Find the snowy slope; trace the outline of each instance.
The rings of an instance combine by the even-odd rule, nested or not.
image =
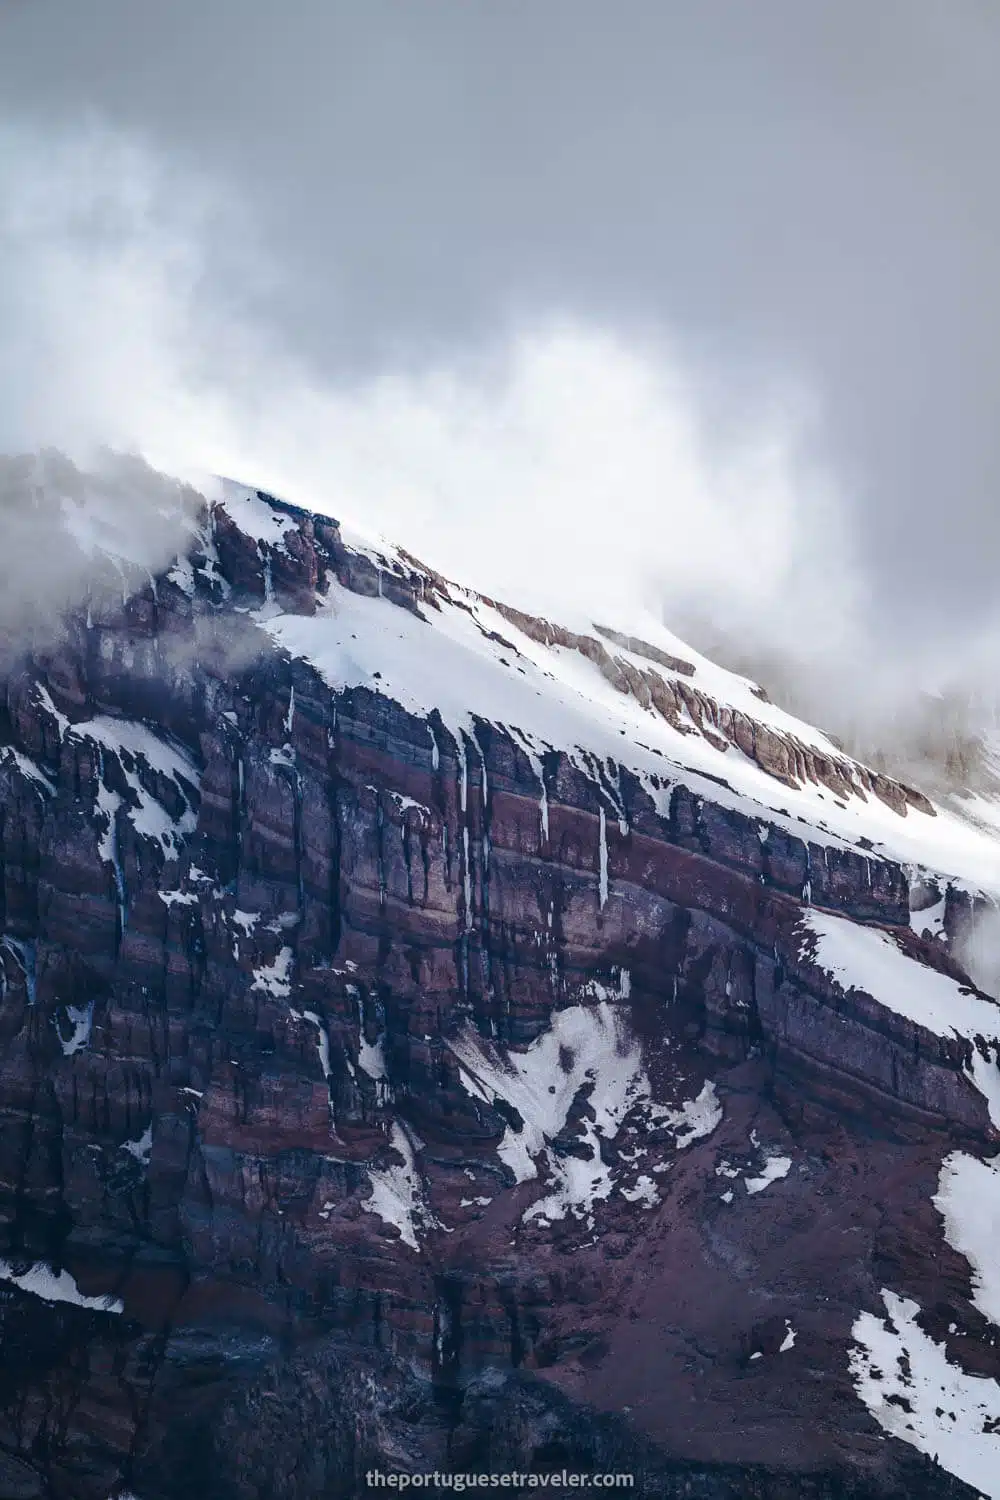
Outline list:
[[[1000,840],[941,808],[935,817],[911,807],[905,817],[875,798],[853,795],[843,801],[823,786],[806,784],[793,789],[776,780],[734,746],[723,752],[700,735],[686,734],[610,685],[595,665],[577,651],[534,641],[483,599],[459,589],[420,619],[383,598],[363,597],[334,584],[313,617],[262,610],[261,622],[278,645],[313,663],[334,691],[361,685],[390,696],[419,716],[437,709],[451,732],[473,734],[475,718],[511,728],[537,758],[549,747],[564,751],[585,771],[591,757],[629,767],[638,775],[660,809],[665,810],[669,789],[680,781],[720,805],[734,808],[817,842],[859,847],[867,839],[874,853],[1000,893]],[[822,734],[756,697],[746,680],[709,665],[650,621],[646,633],[656,647],[687,659],[696,668],[693,680],[718,699],[833,755],[839,752]],[[644,666],[637,653],[618,650],[616,654]],[[613,808],[613,787],[604,787]]]
[[[809,957],[846,992],[857,987],[887,1008],[940,1036],[982,1040],[973,1050],[967,1075],[986,1100],[992,1122],[1000,1129],[1000,1007],[944,974],[915,961],[901,949],[895,934],[877,928],[857,924],[828,912],[811,909],[802,915],[803,957]]]
[[[868,1313],[860,1314],[853,1331],[856,1343],[850,1359],[859,1396],[884,1431],[937,1458],[943,1468],[994,1500],[1000,1500],[1000,1390],[996,1381],[967,1373],[948,1358],[945,1347],[934,1342],[918,1325],[919,1304],[883,1288],[884,1320]]]
[[[314,663],[334,690],[362,686],[386,693],[423,717],[436,708],[453,733],[473,732],[476,718],[511,728],[538,767],[545,748],[560,749],[601,782],[609,813],[616,814],[613,778],[592,769],[595,759],[632,769],[662,809],[671,787],[682,781],[698,794],[814,841],[858,848],[1000,896],[1000,799],[981,795],[965,797],[956,811],[938,807],[936,817],[911,806],[904,815],[857,787],[845,796],[808,779],[789,787],[733,744],[723,748],[683,719],[677,726],[612,685],[582,651],[539,641],[519,628],[505,609],[434,574],[384,538],[338,521],[341,541],[381,571],[424,576],[430,598],[422,620],[383,598],[358,595],[334,583],[313,617],[283,614],[270,598],[258,617],[276,643]],[[188,550],[198,548],[205,572],[213,572],[213,535],[196,514],[191,491],[147,470],[137,477],[125,462],[95,479],[59,469],[59,503],[65,527],[85,553],[104,556],[122,572],[153,567],[168,536],[177,552],[169,577],[188,592],[194,587]],[[605,641],[609,631],[624,633],[608,644],[615,658],[640,675],[654,668],[661,678],[693,688],[718,704],[845,767],[852,764],[825,734],[765,700],[754,683],[711,662],[650,617],[606,618],[599,601],[561,625]],[[259,550],[269,579],[271,554],[287,551],[287,535],[297,527],[296,513],[275,507],[264,494],[233,480],[217,479],[205,488],[209,506],[223,510]],[[145,503],[122,504],[123,490],[142,479]],[[1000,788],[1000,740],[995,753]]]
[[[1000,1034],[1000,1008],[950,977],[915,961],[903,952],[894,934],[877,928],[858,924],[828,912],[811,909],[803,914],[803,930],[813,938],[813,960],[845,989],[857,986],[899,1013],[936,1034],[991,1038]]]

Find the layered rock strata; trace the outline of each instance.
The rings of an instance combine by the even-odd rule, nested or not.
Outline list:
[[[945,1264],[929,1200],[936,1163],[955,1141],[981,1148],[997,1141],[969,1037],[943,1035],[830,976],[802,927],[807,905],[886,931],[916,965],[967,985],[941,944],[910,934],[909,877],[898,863],[710,798],[667,765],[659,788],[628,768],[548,749],[539,768],[516,730],[474,717],[462,728],[416,713],[370,685],[332,689],[316,667],[277,648],[264,627],[269,610],[310,616],[340,589],[426,619],[462,594],[411,558],[350,546],[336,523],[254,495],[272,521],[267,541],[220,506],[203,511],[189,555],[121,600],[95,599],[71,612],[60,638],[10,666],[0,709],[0,1322],[10,1371],[0,1384],[0,1492],[102,1500],[121,1483],[147,1500],[190,1494],[191,1473],[170,1454],[214,1455],[206,1496],[355,1494],[365,1464],[636,1466],[653,1495],[956,1495],[903,1444],[885,1442],[852,1388],[846,1357],[852,1319],[890,1269],[915,1296],[975,1323],[961,1257]],[[823,785],[835,798],[876,797],[902,818],[921,795],[717,702],[691,682],[692,664],[606,627],[586,637],[495,605],[519,633],[587,659],[622,696],[788,786]],[[981,1373],[1000,1375],[983,1319],[975,1327]],[[307,1411],[323,1429],[313,1466],[302,1458]],[[357,1425],[332,1418],[323,1392],[359,1411]],[[599,1443],[580,1402],[602,1407]]]

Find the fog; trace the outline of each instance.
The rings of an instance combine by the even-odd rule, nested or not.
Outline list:
[[[459,579],[519,602],[576,615],[612,608],[620,616],[669,607],[681,614],[710,597],[718,625],[752,630],[774,648],[793,636],[806,610],[821,608],[825,643],[849,633],[858,588],[848,532],[831,481],[809,453],[811,412],[805,393],[773,381],[720,432],[710,430],[693,381],[666,340],[630,338],[592,321],[555,316],[506,331],[503,337],[422,366],[327,382],[248,309],[253,287],[269,275],[245,230],[242,260],[230,255],[244,297],[222,302],[208,291],[205,270],[220,223],[209,183],[172,174],[156,159],[96,126],[81,138],[57,142],[35,131],[7,131],[0,156],[5,379],[12,396],[0,409],[0,445],[6,448],[60,447],[85,463],[97,445],[136,449],[162,469],[199,481],[222,472],[384,532]]]
[[[154,471],[135,456],[95,452],[84,471],[59,452],[47,451],[0,457],[0,667],[27,649],[44,649],[57,641],[66,612],[120,601],[161,571],[188,545],[201,501],[196,492]]]
[[[417,25],[393,7],[290,4],[279,22],[266,6],[181,3],[156,13],[98,0],[85,17],[70,5],[7,7],[0,20],[0,451],[60,447],[87,466],[100,446],[131,450],[194,482],[220,471],[387,533],[447,573],[529,607],[577,618],[656,614],[870,757],[947,769],[995,713],[1000,359],[1000,305],[994,288],[1000,221],[991,144],[997,135],[997,19],[982,6],[821,4],[807,9],[770,0],[749,21],[729,6],[578,5],[490,10],[431,0]]]
[[[978,988],[1000,1000],[1000,911],[990,908],[983,908],[973,919],[954,945],[954,955]]]

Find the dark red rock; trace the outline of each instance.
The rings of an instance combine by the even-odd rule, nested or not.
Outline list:
[[[788,835],[676,785],[664,820],[628,771],[619,776],[627,832],[607,821],[608,903],[599,902],[599,792],[594,780],[557,753],[547,757],[548,838],[540,830],[537,777],[516,740],[485,724],[462,746],[438,723],[436,766],[425,722],[366,688],[332,694],[309,667],[275,652],[239,609],[268,600],[308,613],[332,581],[414,612],[433,610],[449,585],[411,559],[375,561],[344,546],[336,523],[280,507],[289,527],[282,548],[247,538],[221,508],[204,518],[219,561],[201,568],[193,597],[166,581],[67,629],[64,639],[5,682],[5,758],[0,759],[0,881],[7,946],[0,946],[0,1254],[68,1268],[88,1294],[120,1297],[121,1316],[0,1295],[4,1335],[24,1363],[18,1387],[0,1386],[0,1447],[57,1495],[103,1500],[121,1479],[148,1500],[193,1493],[162,1459],[176,1449],[231,1464],[230,1478],[198,1470],[207,1496],[356,1494],[331,1487],[338,1463],[355,1484],[363,1455],[392,1462],[548,1462],[545,1439],[583,1468],[600,1452],[645,1465],[663,1495],[938,1495],[909,1451],[884,1441],[853,1392],[846,1360],[852,1320],[885,1283],[971,1314],[964,1262],[951,1256],[944,1293],[936,1279],[942,1239],[929,1203],[937,1165],[952,1139],[994,1141],[983,1101],[966,1079],[967,1047],[932,1036],[857,992],[846,997],[800,953],[801,895],[859,922],[908,923],[907,877],[890,862]],[[617,999],[658,1099],[672,1108],[712,1078],[726,1110],[718,1132],[680,1151],[667,1128],[634,1118],[630,1142],[649,1152],[661,1201],[649,1209],[618,1194],[596,1206],[594,1233],[577,1221],[521,1222],[543,1185],[515,1182],[496,1149],[516,1114],[469,1092],[451,1044],[466,1024],[497,1046],[528,1047],[584,986],[626,968],[631,987]],[[619,691],[753,759],[780,782],[814,779],[844,795],[855,772],[698,693],[684,664],[605,630],[610,645],[655,662],[642,671],[599,641],[507,610],[519,629],[587,655]],[[97,795],[131,796],[121,764],[61,728],[97,714],[146,721],[197,766],[197,788],[138,763],[140,785],[171,817],[193,805],[198,824],[174,857],[119,809],[110,824],[95,806]],[[371,1210],[372,1172],[405,1172],[398,1130],[419,1154],[424,1213],[419,1253]],[[785,1190],[721,1205],[726,1159],[756,1171],[751,1128],[795,1157]],[[289,1466],[279,1485],[259,1434],[282,1456],[306,1441],[305,1412],[323,1426],[316,1468]],[[584,1087],[552,1149],[578,1161],[592,1109]],[[883,777],[867,784],[901,813],[919,802]],[[316,1415],[317,1392],[330,1390],[358,1420]],[[496,1438],[491,1380],[504,1395],[510,1428]],[[793,1358],[777,1351],[787,1316],[802,1333]],[[461,756],[471,764],[465,815],[459,794]],[[627,1149],[617,1140],[600,1149],[621,1170]]]

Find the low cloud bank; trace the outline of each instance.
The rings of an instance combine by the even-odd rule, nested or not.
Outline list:
[[[72,140],[0,122],[0,450],[58,447],[123,495],[124,513],[141,518],[151,560],[176,548],[162,531],[156,485],[121,466],[112,480],[99,448],[126,449],[193,483],[221,472],[386,533],[448,574],[527,607],[574,620],[618,617],[625,625],[653,612],[705,650],[763,680],[777,699],[829,729],[860,755],[950,783],[972,772],[977,736],[993,722],[998,630],[985,623],[951,638],[937,625],[888,640],[861,536],[824,447],[822,413],[811,396],[779,373],[722,425],[676,350],[565,316],[502,330],[494,342],[419,368],[401,366],[354,382],[322,379],[253,310],[269,276],[245,213],[210,184],[177,175],[145,150],[97,126]],[[27,495],[39,477],[11,460],[0,471],[5,625],[77,586],[75,566],[48,555]],[[44,485],[54,495],[70,481],[50,457]]]

